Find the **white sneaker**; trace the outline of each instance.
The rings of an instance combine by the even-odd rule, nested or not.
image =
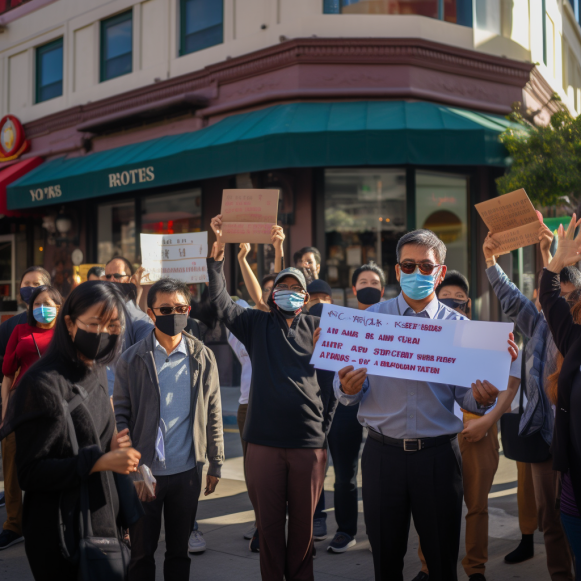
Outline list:
[[[254,524],[244,533],[244,539],[249,540],[250,540],[253,538],[256,528]]]
[[[203,533],[199,531],[192,531],[189,539],[188,546],[188,553],[203,553],[206,549],[206,542],[203,536]]]

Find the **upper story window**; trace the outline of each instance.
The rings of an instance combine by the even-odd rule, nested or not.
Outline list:
[[[323,0],[324,13],[329,14],[377,14],[400,15],[419,15],[472,27],[472,0]]]
[[[180,56],[194,52],[219,44],[223,43],[223,0],[180,0]]]
[[[104,81],[118,77],[132,72],[132,61],[133,57],[132,46],[133,42],[132,35],[132,10],[105,20],[101,21],[100,81]]]
[[[61,38],[36,49],[36,95],[35,102],[38,103],[58,97],[63,94],[63,39]]]

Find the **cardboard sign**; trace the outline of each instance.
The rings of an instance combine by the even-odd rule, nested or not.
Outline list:
[[[223,190],[222,207],[221,211],[222,217],[222,228],[220,241],[226,243],[258,243],[271,244],[271,227],[277,224],[279,190],[243,189]]]
[[[538,243],[541,224],[538,216],[524,189],[515,191],[475,205],[475,207],[491,233],[494,240],[500,243],[500,254],[506,254],[515,249]]]
[[[359,368],[366,367],[368,375],[377,375],[469,387],[477,380],[487,380],[501,390],[507,389],[511,360],[508,350],[507,340],[514,327],[513,323],[498,323],[467,321],[437,320],[374,313],[332,305],[324,305],[320,325],[322,331],[310,362],[317,368],[337,371],[349,365]]]
[[[164,234],[160,235],[140,234],[142,257],[142,265],[145,269],[141,280],[141,284],[150,284],[162,278],[174,278],[190,284],[208,282],[206,259],[208,253],[207,232],[175,234]]]

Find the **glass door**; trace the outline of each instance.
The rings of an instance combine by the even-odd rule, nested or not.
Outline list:
[[[0,296],[3,300],[8,299],[15,299],[15,250],[14,235],[0,235]]]

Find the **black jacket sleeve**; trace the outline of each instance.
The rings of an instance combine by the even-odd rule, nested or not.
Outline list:
[[[225,278],[223,272],[224,261],[217,261],[209,257],[207,261],[209,280],[209,287],[210,299],[217,308],[219,317],[230,331],[248,348],[250,337],[250,324],[252,309],[246,309],[236,304],[231,298],[227,291]]]
[[[540,302],[546,319],[556,345],[563,356],[565,356],[575,341],[581,337],[581,325],[575,325],[570,308],[566,300],[560,296],[561,290],[559,273],[554,273],[546,269],[544,269],[540,287]]]

